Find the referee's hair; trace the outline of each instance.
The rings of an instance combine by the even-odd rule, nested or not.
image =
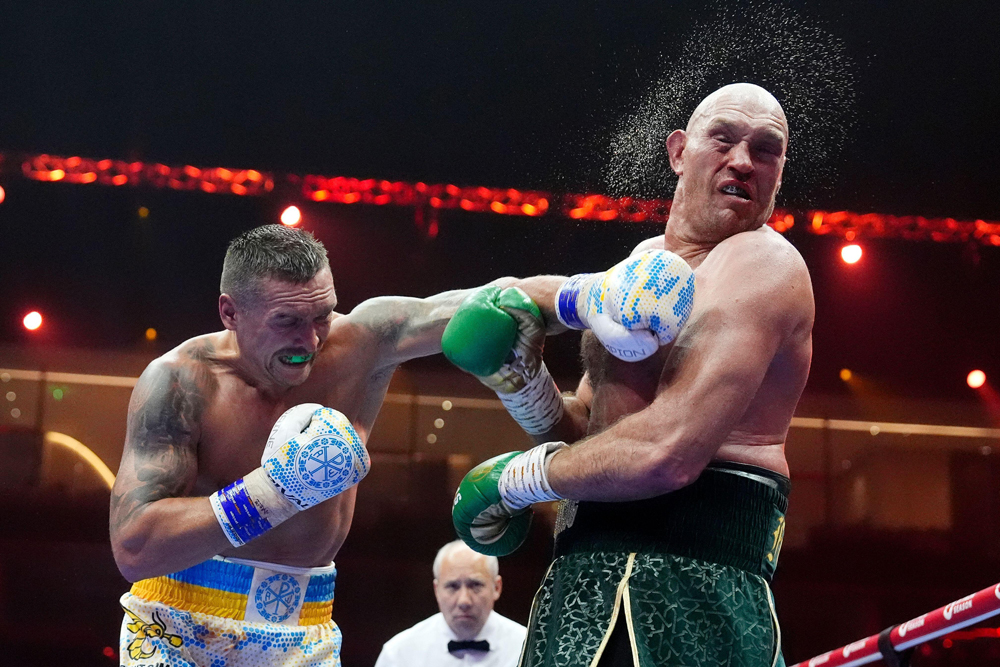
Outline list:
[[[441,568],[443,561],[457,551],[462,550],[467,550],[481,556],[486,559],[488,571],[492,577],[498,576],[499,568],[498,559],[494,556],[485,556],[474,551],[461,540],[456,540],[446,544],[439,549],[434,560],[432,568],[434,579],[439,579]]]

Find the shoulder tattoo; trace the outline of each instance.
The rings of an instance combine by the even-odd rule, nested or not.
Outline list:
[[[111,532],[125,523],[147,504],[163,498],[182,496],[192,482],[191,477],[197,466],[197,440],[202,415],[215,382],[201,360],[192,354],[175,364],[157,364],[147,369],[137,385],[129,409],[125,452],[121,473],[125,478],[120,490],[117,484],[111,500]]]

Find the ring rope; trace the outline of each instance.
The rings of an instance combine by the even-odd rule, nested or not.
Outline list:
[[[1000,583],[999,583],[896,626],[892,626],[887,635],[893,650],[898,653],[946,634],[1000,614]],[[877,661],[883,657],[879,647],[879,633],[796,664],[790,667],[853,667]]]

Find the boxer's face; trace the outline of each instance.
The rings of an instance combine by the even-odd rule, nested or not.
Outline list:
[[[671,159],[679,176],[678,193],[683,192],[685,210],[697,221],[724,238],[735,233],[758,228],[768,220],[773,210],[775,198],[781,183],[788,134],[784,114],[773,98],[734,93],[720,95],[699,111],[683,136],[682,150],[671,152]]]
[[[501,591],[501,578],[490,574],[485,557],[470,550],[462,549],[454,552],[443,560],[438,578],[434,580],[435,595],[440,609],[448,625],[460,640],[474,640],[485,623]]]
[[[328,337],[335,307],[337,303],[332,276],[329,268],[324,268],[305,284],[298,284],[273,278],[265,278],[258,287],[258,295],[252,304],[237,305],[238,313],[236,329],[241,355],[248,358],[276,385],[285,387],[299,385],[307,379],[318,353]]]

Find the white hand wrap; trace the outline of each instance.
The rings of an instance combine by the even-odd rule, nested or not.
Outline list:
[[[504,503],[514,512],[535,503],[559,500],[563,498],[554,492],[547,479],[547,470],[550,459],[559,451],[569,446],[562,442],[550,442],[535,447],[512,458],[505,467],[501,475],[498,485],[500,495]]]
[[[529,434],[536,435],[548,432],[558,424],[564,413],[563,400],[558,388],[543,362],[536,376],[528,381],[521,390],[511,394],[497,393],[498,397],[514,420]]]

